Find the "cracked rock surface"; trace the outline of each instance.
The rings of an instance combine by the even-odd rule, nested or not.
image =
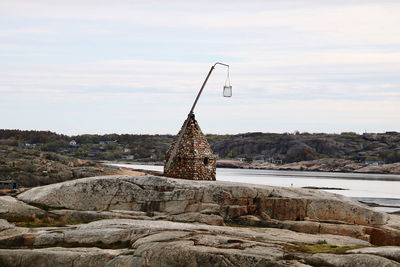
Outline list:
[[[313,220],[329,220],[369,226],[387,224],[388,216],[384,213],[374,211],[368,207],[350,199],[336,194],[307,189],[287,188],[215,181],[192,181],[153,176],[131,176],[105,176],[86,178],[34,188],[18,195],[18,199],[28,203],[39,203],[51,206],[78,210],[97,211],[124,210],[150,212],[162,212],[169,215],[181,214],[187,212],[199,212],[207,215],[212,214],[220,216],[225,220],[233,220],[246,215],[261,215],[262,212],[271,219],[302,221],[306,218]]]
[[[342,196],[308,189],[282,188],[269,186],[222,182],[192,181],[146,175],[138,176],[121,175],[93,177],[33,188],[13,198],[0,196],[0,266],[199,266],[400,266],[400,221],[398,216],[377,212],[362,204]]]

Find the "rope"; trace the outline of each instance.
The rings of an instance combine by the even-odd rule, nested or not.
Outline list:
[[[226,77],[225,86],[229,85],[227,86],[231,86],[230,82],[230,78],[229,67],[228,65],[227,79]]]

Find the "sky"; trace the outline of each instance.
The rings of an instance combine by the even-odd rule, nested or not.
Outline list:
[[[195,109],[195,116],[204,132],[217,134],[255,132],[319,132],[336,133],[352,131],[357,133],[370,132],[400,131],[400,1],[337,0],[257,1],[107,1],[73,0],[63,1],[0,0],[0,129],[48,130],[69,135],[119,133],[142,134],[176,134],[182,125],[211,66],[216,62],[230,64],[230,79],[234,95],[230,98],[222,97],[222,89],[226,82],[227,68],[217,65]]]

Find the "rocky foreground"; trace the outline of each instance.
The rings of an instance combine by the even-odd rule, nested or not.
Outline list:
[[[0,196],[0,266],[400,266],[400,217],[375,211],[364,205],[339,195],[314,190],[276,187],[236,183],[181,180],[148,175],[136,176],[122,175],[86,178],[34,188],[15,197]]]

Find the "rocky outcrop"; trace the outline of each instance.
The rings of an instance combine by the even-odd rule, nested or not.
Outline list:
[[[123,251],[108,249],[109,250],[90,247],[91,248],[86,248],[82,247],[78,248],[69,248],[55,247],[53,248],[47,248],[31,250],[32,249],[0,249],[0,264],[4,264],[2,266],[16,267],[27,266],[57,266],[61,267],[66,266],[103,266],[117,256],[123,254]],[[114,267],[119,265],[110,265]]]
[[[275,164],[266,162],[264,163],[250,163],[234,160],[218,160],[217,167],[224,168],[232,168],[255,169],[278,170],[310,171],[329,172],[339,172],[370,173],[393,174],[400,174],[400,163],[385,164],[377,166],[368,165],[364,163],[360,163],[349,160],[329,158],[315,160],[301,161],[284,164]]]
[[[0,197],[1,218],[6,218],[8,222],[0,218],[0,266],[147,266],[368,266],[400,266],[399,252],[400,244],[400,217],[374,211],[366,206],[342,196],[314,190],[276,187],[236,183],[182,180],[148,175],[136,176],[121,175],[86,178],[34,188],[18,195],[18,200],[11,197]],[[29,219],[28,213],[33,214],[35,219],[26,224],[20,220]]]
[[[334,235],[313,235],[295,232],[288,230],[272,228],[252,228],[220,226],[159,221],[120,219],[103,220],[81,225],[57,228],[35,229],[8,237],[0,237],[0,247],[8,245],[8,249],[0,249],[0,263],[7,266],[36,266],[220,266],[302,266],[306,263],[310,266],[399,266],[397,251],[398,247],[392,247],[379,249],[371,247],[368,242],[353,238]],[[312,250],[321,246],[324,250],[331,249],[333,253],[338,249],[344,250],[342,255],[327,253],[312,254]],[[22,246],[30,249],[14,249]]]
[[[349,237],[330,235],[309,235],[288,230],[283,229],[265,228],[253,229],[222,226],[214,226],[199,224],[182,223],[166,221],[135,220],[127,219],[110,219],[108,220],[102,220],[76,226],[63,227],[55,229],[41,230],[31,230],[29,236],[24,235],[20,238],[16,236],[12,238],[32,247],[53,246],[64,244],[72,244],[84,246],[89,245],[100,247],[137,247],[141,244],[157,241],[162,241],[167,234],[169,240],[185,237],[191,238],[195,235],[211,235],[214,239],[218,239],[217,235],[224,235],[241,239],[245,242],[296,242],[312,244],[322,240],[330,244],[340,245],[363,246],[370,246],[369,242]],[[14,247],[17,247],[21,244],[15,243]],[[0,243],[4,244],[5,238]],[[211,239],[210,242],[216,242]]]
[[[116,167],[102,165],[90,160],[83,160],[62,155],[50,152],[43,152],[31,149],[24,149],[16,147],[0,145],[0,180],[14,180],[18,182],[19,186],[28,187],[50,184],[74,179],[99,175],[121,174],[127,171]]]
[[[51,211],[51,214],[57,214],[67,220],[72,218],[85,221],[89,219],[124,218],[154,220],[165,220],[181,222],[203,223],[213,225],[223,225],[227,223],[256,226],[277,227],[312,234],[330,234],[355,237],[372,243],[376,245],[400,245],[400,229],[396,228],[400,223],[396,222],[388,225],[388,221],[393,222],[387,214],[375,211],[364,205],[342,196],[325,192],[305,189],[272,187],[270,186],[220,182],[190,181],[153,176],[106,176],[100,177],[86,178],[32,189],[19,195],[19,199],[28,203],[37,203],[53,207],[63,207],[74,211]]]
[[[395,267],[400,266],[399,263],[379,256],[366,254],[340,255],[336,255],[324,253],[319,254],[315,254],[311,256],[305,257],[305,262],[313,266],[373,266],[378,266]]]
[[[388,218],[386,214],[374,211],[366,206],[342,196],[320,191],[292,188],[283,188],[261,185],[253,185],[236,183],[218,182],[189,181],[153,176],[104,176],[100,177],[87,178],[34,188],[19,195],[18,199],[28,203],[39,203],[55,207],[64,207],[69,209],[99,211],[121,210],[140,211],[148,213],[157,212],[169,216],[190,212],[203,214],[203,222],[207,221],[205,216],[219,216],[225,221],[234,221],[242,216],[249,215],[257,216],[261,219],[269,218],[279,220],[285,220],[302,221],[307,220],[344,222],[353,224],[373,226],[386,224]],[[180,217],[175,215],[175,219]]]
[[[219,159],[217,162],[217,167],[220,168],[242,168],[246,169],[251,167],[252,165],[246,162],[235,160],[229,160]]]
[[[363,166],[363,167],[356,170],[355,171],[355,172],[362,173],[382,173],[395,174],[399,174],[400,172],[400,163],[394,163],[390,164],[385,164],[378,166]]]
[[[372,247],[364,248],[349,250],[348,253],[363,254],[371,254],[380,256],[393,260],[397,262],[400,262],[400,247],[398,246],[383,246],[381,247]]]
[[[42,210],[33,206],[25,204],[25,203],[14,198],[9,196],[0,196],[0,218],[6,219],[10,221],[24,221],[30,218],[34,215],[36,216],[40,216],[46,213]]]
[[[15,227],[11,224],[7,222],[9,221],[3,219],[0,219],[0,232],[4,230],[5,230]]]
[[[369,246],[368,242],[352,238],[329,235],[308,235],[280,229],[256,228],[239,228],[223,226],[209,226],[198,224],[179,223],[164,221],[133,220],[119,219],[98,221],[73,227],[32,231],[28,234],[14,235],[11,239],[0,238],[0,245],[8,244],[9,249],[0,249],[0,262],[9,266],[28,266],[27,263],[34,262],[36,266],[166,266],[252,266],[273,264],[273,266],[293,266],[297,261],[287,259],[287,253],[292,253],[300,249],[296,243],[314,244],[322,241],[339,246],[347,245],[351,247],[364,246]],[[30,250],[22,249],[14,250],[22,245],[29,246]],[[49,247],[44,250],[40,247]]]

